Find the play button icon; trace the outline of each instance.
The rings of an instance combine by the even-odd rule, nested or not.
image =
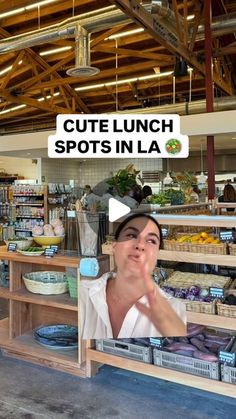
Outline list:
[[[112,222],[113,222],[119,219],[130,212],[131,210],[128,206],[117,200],[113,198],[110,198],[109,201],[109,221]]]

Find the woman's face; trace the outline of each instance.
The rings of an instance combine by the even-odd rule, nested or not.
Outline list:
[[[156,265],[159,250],[160,240],[160,234],[159,229],[154,222],[144,217],[140,217],[129,221],[121,231],[118,240],[113,245],[114,257],[118,272],[126,271],[126,273],[129,271],[133,273],[140,271],[140,267],[144,266],[147,272],[151,274]]]

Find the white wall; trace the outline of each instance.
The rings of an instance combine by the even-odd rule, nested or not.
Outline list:
[[[89,184],[93,187],[103,180],[111,177],[114,172],[125,167],[130,163],[134,164],[136,170],[151,170],[162,171],[162,159],[106,159],[90,159],[80,162],[78,160],[70,159],[42,159],[42,175],[45,179],[45,183],[68,183],[69,180],[74,179],[78,185],[83,187],[85,184]]]
[[[23,177],[27,179],[37,179],[37,164],[33,163],[31,159],[17,158],[4,156],[0,156],[0,172],[3,171],[11,175],[16,174]]]

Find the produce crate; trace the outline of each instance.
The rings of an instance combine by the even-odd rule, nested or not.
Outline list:
[[[142,346],[127,342],[124,340],[102,339],[97,339],[96,342],[96,350],[112,354],[114,355],[132,359],[150,364],[152,363],[152,351],[151,347]]]
[[[234,244],[230,243],[229,246],[229,251],[230,255],[232,255],[236,256],[236,244]]]
[[[220,366],[219,362],[212,362],[201,360],[186,356],[173,353],[167,352],[154,348],[153,351],[153,360],[155,365],[170,369],[177,370],[182,372],[200,376],[211,379],[220,381]]]
[[[194,285],[198,286],[203,289],[211,287],[217,287],[226,289],[231,285],[232,279],[228,277],[218,275],[208,274],[201,274],[188,272],[174,271],[174,273],[167,279],[163,285],[168,287],[179,288],[188,288]],[[187,299],[181,298],[177,298],[186,305],[186,310],[199,313],[212,314],[216,314],[216,299],[209,302],[199,301],[192,301]]]
[[[197,273],[187,272],[175,271],[168,279],[164,285],[171,286],[181,288],[187,288],[192,285],[196,285],[202,288],[215,287],[222,288],[226,289],[230,287],[232,283],[232,278],[220,275]]]
[[[163,244],[164,242],[164,250],[178,251],[189,252],[197,253],[210,254],[227,254],[227,245],[226,243],[214,244],[195,244],[188,242],[186,242],[180,243],[174,240],[164,239]]]
[[[216,310],[218,315],[227,317],[236,318],[236,305],[233,305],[225,304],[219,301],[218,303],[217,301]],[[225,291],[225,296],[231,294],[232,294],[236,296],[236,279],[235,279],[230,288],[226,290]]]
[[[221,381],[228,383],[235,384],[236,384],[236,367],[233,367],[222,364],[221,367]],[[230,394],[229,395],[230,397]]]
[[[199,313],[212,314],[216,314],[216,300],[214,300],[211,302],[189,301],[191,300],[182,299],[178,298],[178,300],[179,300],[185,304],[187,312],[188,311]]]

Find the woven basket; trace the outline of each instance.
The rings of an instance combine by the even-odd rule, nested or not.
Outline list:
[[[171,287],[182,288],[188,288],[192,285],[196,285],[202,288],[217,287],[226,289],[230,287],[233,280],[229,277],[211,274],[197,273],[188,272],[174,271],[172,275],[168,279],[165,284],[166,285]]]
[[[236,244],[229,244],[229,251],[230,255],[232,255],[236,256]]]
[[[179,251],[208,254],[208,253],[213,254],[226,254],[227,252],[227,247],[226,243],[216,244],[195,244],[187,242],[180,243],[173,240],[164,239],[164,250]]]
[[[236,306],[234,305],[225,304],[220,302],[217,302],[217,307],[216,305],[217,310],[217,314],[221,316],[227,317],[236,318]],[[225,295],[227,295],[232,294],[236,296],[236,279],[235,279],[231,286],[233,288],[230,288],[225,291]]]
[[[78,289],[77,282],[78,282],[76,277],[67,277],[68,286],[69,290],[70,297],[73,298],[78,298]]]
[[[35,272],[27,273],[23,275],[23,279],[27,290],[33,293],[46,295],[61,294],[67,292],[68,287],[66,277],[63,272],[47,271],[43,271],[39,272]]]
[[[200,313],[212,314],[216,314],[216,305],[215,300],[211,302],[190,301],[189,300],[181,299],[177,298],[182,302],[185,304],[187,312],[188,311]]]

